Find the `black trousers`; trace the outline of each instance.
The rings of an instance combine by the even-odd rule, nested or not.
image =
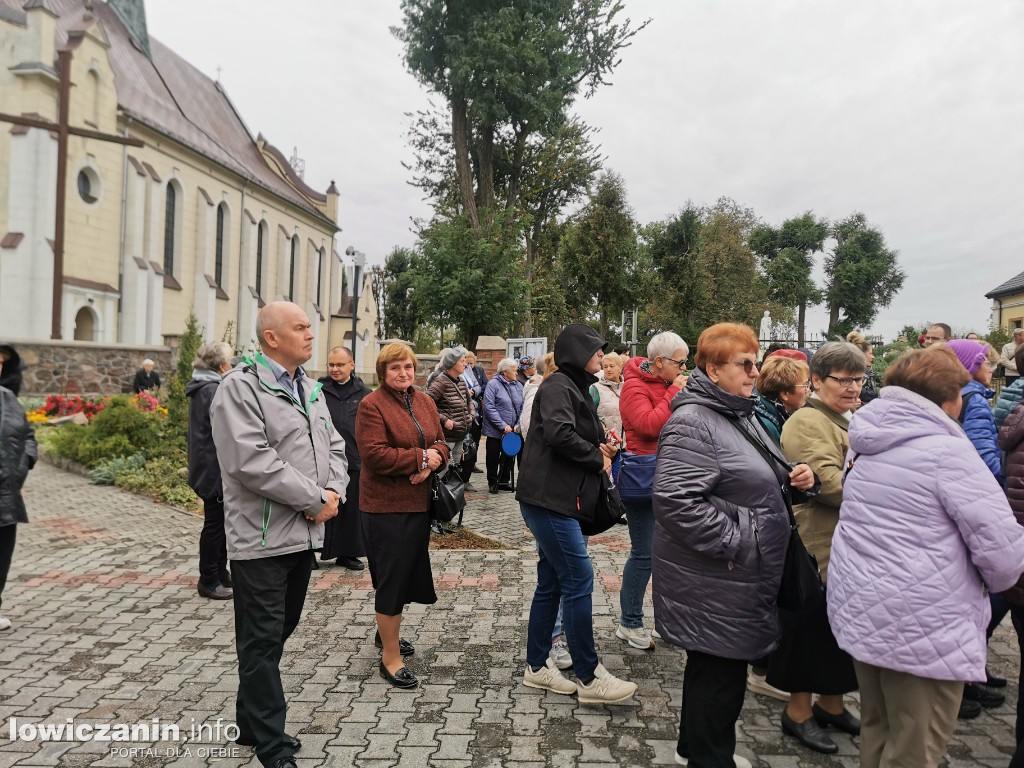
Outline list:
[[[486,437],[486,469],[487,481],[489,486],[499,483],[509,483],[511,478],[512,459],[501,452],[501,438]]]
[[[5,587],[11,564],[16,541],[16,534],[17,524],[9,524],[11,525],[0,526],[0,605],[2,605],[2,593]]]
[[[227,564],[223,499],[204,500],[204,524],[200,535],[199,550],[199,581],[203,586],[212,588],[222,583],[222,577],[228,573]]]
[[[300,552],[258,559],[232,560],[236,645],[239,667],[239,684],[236,702],[236,719],[241,737],[256,740],[256,755],[263,765],[270,765],[274,760],[294,754],[284,742],[287,708],[279,667],[285,642],[299,623],[314,561],[313,550],[305,550]]]
[[[746,690],[748,663],[744,660],[726,659],[694,651],[687,651],[687,659],[684,673],[683,696],[677,752],[680,756],[689,758],[691,768],[735,768],[733,757],[736,745],[735,726],[741,710]]]

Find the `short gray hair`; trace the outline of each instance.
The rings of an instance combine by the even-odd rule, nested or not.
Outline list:
[[[203,344],[197,351],[192,367],[198,370],[208,370],[218,372],[225,365],[229,365],[234,352],[232,347],[228,343],[220,341]]]
[[[457,345],[453,348],[447,349],[442,351],[439,363],[442,370],[447,371],[454,367],[468,352],[462,345]]]
[[[511,358],[504,358],[499,361],[496,367],[496,373],[501,375],[505,370],[512,369],[518,371],[518,360]]]
[[[810,366],[811,374],[823,379],[830,375],[835,371],[862,372],[866,370],[868,364],[865,353],[854,344],[842,341],[824,343],[813,355]]]
[[[1016,336],[1019,335],[1024,334],[1024,328],[1014,328],[1012,332],[1012,336]]]
[[[689,355],[688,345],[677,333],[670,331],[666,331],[656,335],[648,342],[647,349],[647,355],[649,359],[659,356],[664,358],[668,358],[678,349],[682,348],[686,351],[684,357]]]

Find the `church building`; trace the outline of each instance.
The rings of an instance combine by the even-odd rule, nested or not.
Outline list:
[[[310,370],[325,369],[330,320],[342,299],[342,260],[335,247],[339,194],[333,183],[323,192],[308,187],[284,154],[260,135],[253,136],[221,86],[148,34],[143,0],[0,0],[0,247],[0,336],[7,339],[95,342],[109,345],[164,346],[182,333],[191,309],[210,340],[229,336],[240,350],[252,347],[257,312],[264,303],[281,298],[295,301],[309,314],[317,339]],[[66,126],[66,194],[57,201],[60,125]],[[61,110],[61,71],[66,67],[70,77],[69,99]]]

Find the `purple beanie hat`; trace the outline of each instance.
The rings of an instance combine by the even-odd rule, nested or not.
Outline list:
[[[945,346],[951,350],[972,377],[986,361],[989,344],[973,340],[963,339],[956,339],[946,342]]]

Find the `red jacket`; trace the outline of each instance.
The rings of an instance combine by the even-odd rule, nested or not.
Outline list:
[[[624,381],[620,394],[619,408],[628,452],[643,455],[656,453],[661,431],[671,414],[670,403],[680,389],[674,385],[668,384],[658,376],[646,372],[639,367],[647,360],[643,357],[634,357],[627,362],[623,374]]]

